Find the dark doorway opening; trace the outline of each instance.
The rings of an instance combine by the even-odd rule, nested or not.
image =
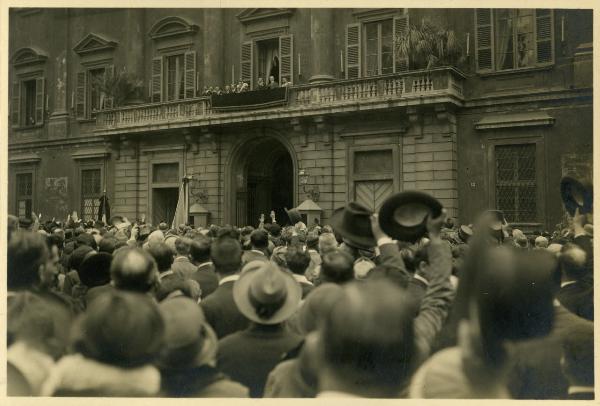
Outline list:
[[[261,213],[265,215],[266,222],[270,222],[270,211],[275,211],[277,223],[281,225],[286,224],[287,220],[285,208],[293,208],[294,188],[294,169],[292,159],[287,149],[277,140],[270,138],[256,140],[243,149],[242,156],[237,166],[236,177],[236,200],[235,221],[238,226],[250,225],[257,227]]]
[[[167,223],[170,226],[173,220],[178,202],[178,196],[179,192],[178,188],[154,188],[152,192],[152,224],[157,225],[163,222]]]

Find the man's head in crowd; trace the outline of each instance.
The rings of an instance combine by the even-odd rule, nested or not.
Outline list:
[[[324,233],[319,236],[318,246],[320,255],[323,255],[330,251],[334,251],[337,247],[337,241],[333,233]]]
[[[350,281],[354,279],[353,258],[348,253],[338,250],[329,252],[322,256],[321,272],[320,274],[322,282],[328,282],[340,284]]]
[[[98,246],[98,251],[100,252],[104,252],[110,254],[111,254],[116,250],[118,243],[117,239],[111,236],[105,235],[99,243]]]
[[[333,305],[319,331],[322,351],[322,364],[319,369],[319,385],[321,391],[336,391],[355,394],[360,396],[384,398],[398,396],[400,390],[412,371],[414,345],[413,326],[414,312],[407,295],[403,295],[401,290],[385,280],[349,283],[344,289],[343,295]]]
[[[156,262],[159,273],[165,272],[171,269],[174,259],[170,249],[165,243],[156,243],[148,247],[148,251],[155,261]]]
[[[32,233],[25,231],[18,231],[13,234],[7,248],[7,287],[9,291],[27,290],[39,287],[41,280],[41,276],[49,265],[49,255],[47,245],[43,236],[37,233]]]
[[[564,279],[567,281],[577,281],[584,277],[587,273],[586,264],[586,255],[585,251],[575,244],[571,243],[567,243],[562,247],[559,260]]]
[[[548,243],[549,243],[547,238],[543,236],[539,236],[535,238],[534,243],[536,248],[548,248]]]
[[[90,234],[84,232],[79,234],[76,238],[76,248],[78,248],[84,245],[89,247],[93,249],[97,249],[97,244],[95,238]]]
[[[215,267],[216,272],[222,275],[229,275],[237,273],[240,269],[242,252],[240,244],[237,240],[226,235],[216,239],[211,246],[211,259]]]
[[[285,255],[285,260],[288,268],[292,273],[300,275],[304,275],[306,270],[310,263],[311,259],[310,254],[306,251],[300,246],[291,246],[287,248]]]
[[[194,264],[199,265],[206,262],[210,262],[210,255],[211,243],[210,239],[202,235],[199,235],[192,240],[190,247],[190,254],[191,260]]]
[[[177,253],[177,256],[182,256],[186,257],[189,255],[190,251],[191,240],[189,238],[181,237],[176,240],[175,241],[175,249]]]
[[[150,292],[155,285],[157,280],[157,273],[156,264],[152,256],[142,249],[132,248],[121,248],[115,255],[111,267],[111,278],[115,287],[118,289],[143,293]]]
[[[266,231],[258,229],[260,230],[254,230],[250,235],[250,241],[253,249],[263,251],[267,249],[268,245],[268,235]]]

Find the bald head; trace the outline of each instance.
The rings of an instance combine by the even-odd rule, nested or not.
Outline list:
[[[156,282],[157,272],[157,267],[153,258],[146,252],[140,249],[135,248],[133,249],[120,249],[112,261],[111,270],[111,278],[114,284],[117,289],[141,292],[146,292],[150,291]]]
[[[540,236],[535,239],[535,247],[538,248],[547,248],[549,243],[547,238],[543,236]]]

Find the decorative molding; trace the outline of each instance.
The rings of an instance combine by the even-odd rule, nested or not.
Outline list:
[[[183,151],[185,150],[187,146],[185,145],[177,145],[173,146],[169,146],[168,150],[165,150],[165,146],[140,147],[141,153],[145,154],[149,153],[158,152],[168,152],[179,151]]]
[[[359,8],[354,10],[352,14],[355,18],[360,21],[375,20],[385,18],[390,18],[397,15],[407,14],[407,9],[393,8]]]
[[[34,47],[24,47],[16,51],[11,58],[11,63],[15,66],[33,65],[34,64],[45,63],[48,57],[40,50]]]
[[[110,156],[110,151],[103,147],[102,148],[84,149],[75,152],[71,154],[72,158],[76,160],[89,159],[95,159],[104,158]]]
[[[294,13],[294,8],[249,8],[244,10],[237,15],[238,20],[244,24],[247,24],[259,20],[263,20],[272,18],[277,17],[287,17]]]
[[[190,35],[196,33],[199,27],[180,17],[176,16],[169,16],[157,21],[152,27],[149,32],[149,36],[154,40],[169,37],[184,35]]]
[[[506,128],[542,126],[550,126],[554,125],[555,119],[544,112],[531,112],[527,113],[520,113],[485,116],[474,124],[475,130],[484,130]]]
[[[27,154],[22,154],[9,156],[9,164],[28,164],[37,163],[41,161],[41,159],[37,153],[25,153]]]
[[[98,34],[90,33],[77,43],[77,45],[73,48],[74,52],[75,52],[81,56],[87,54],[101,51],[112,50],[119,44],[115,41],[107,38]]]

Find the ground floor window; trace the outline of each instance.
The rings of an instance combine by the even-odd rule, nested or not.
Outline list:
[[[81,218],[86,221],[97,219],[100,203],[100,198],[102,195],[101,169],[85,169],[81,171]]]
[[[32,213],[33,193],[33,173],[21,173],[16,175],[16,181],[17,213],[18,217],[30,217]]]
[[[515,223],[531,223],[537,221],[537,193],[536,170],[536,144],[500,145],[495,146],[495,170],[496,188],[495,192],[497,209],[503,211],[508,222]]]

